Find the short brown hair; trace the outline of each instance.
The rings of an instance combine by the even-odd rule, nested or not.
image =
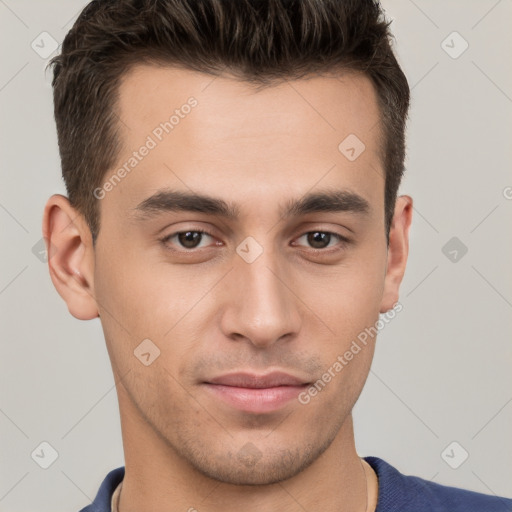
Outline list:
[[[117,131],[120,122],[116,112],[120,79],[130,67],[141,62],[164,63],[217,76],[227,72],[243,81],[264,86],[286,79],[296,79],[312,74],[346,69],[362,72],[371,79],[376,89],[381,116],[382,149],[385,174],[385,216],[387,237],[404,168],[405,148],[405,128],[409,105],[410,88],[392,50],[389,26],[378,0],[94,0],[85,7],[63,41],[61,53],[50,61],[53,68],[54,109],[63,175],[70,203],[84,216],[95,242],[100,228],[98,200],[92,193],[102,182],[106,173],[116,162],[121,145]]]

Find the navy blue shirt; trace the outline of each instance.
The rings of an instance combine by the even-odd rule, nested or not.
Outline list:
[[[379,482],[378,500],[376,512],[512,512],[512,499],[488,495],[439,484],[413,476],[404,475],[382,459],[375,457],[363,457],[376,472]],[[124,477],[125,467],[122,466],[109,472],[102,483],[93,503],[84,508],[79,512],[111,512],[111,500],[114,490]]]

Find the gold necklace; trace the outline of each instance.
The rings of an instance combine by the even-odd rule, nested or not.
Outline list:
[[[119,506],[120,494],[123,481],[121,481],[119,485],[116,488],[113,494],[112,499],[111,506],[112,512],[119,512]]]

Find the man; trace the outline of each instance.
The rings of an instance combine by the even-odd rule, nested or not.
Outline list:
[[[368,1],[308,0],[297,2],[281,0],[115,0],[91,2],[82,12],[53,62],[55,111],[63,173],[69,198],[56,194],[47,201],[43,222],[52,281],[74,317],[84,320],[100,317],[117,387],[126,465],[109,472],[92,504],[81,511],[333,511],[512,511],[512,500],[448,487],[401,474],[383,459],[356,455],[351,412],[365,383],[372,360],[379,314],[389,315],[399,307],[399,287],[405,271],[412,211],[412,197],[396,195],[403,172],[405,127],[409,103],[409,86],[390,48],[388,28],[378,4]]]

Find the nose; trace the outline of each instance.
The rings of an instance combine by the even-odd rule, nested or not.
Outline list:
[[[300,306],[301,302],[294,292],[291,281],[290,271],[286,269],[286,264],[269,251],[265,250],[253,263],[248,263],[236,255],[233,270],[228,274],[231,280],[230,293],[222,320],[222,329],[225,335],[232,339],[245,339],[249,341],[255,346],[261,348],[267,347],[284,338],[289,339],[299,332],[302,321]]]

